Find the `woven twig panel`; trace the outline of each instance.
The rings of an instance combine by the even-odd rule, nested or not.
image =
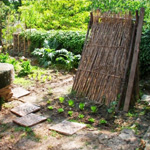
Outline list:
[[[84,47],[82,54],[82,58],[80,62],[79,68],[78,68],[73,86],[73,90],[77,92],[77,94],[81,94],[87,97],[92,100],[99,102],[105,101],[105,104],[109,106],[110,102],[116,100],[118,94],[122,85],[123,74],[125,73],[125,68],[130,45],[132,30],[133,25],[131,15],[129,14],[122,15],[118,14],[112,14],[108,13],[102,14],[98,11],[93,13],[93,22],[90,35],[87,43]]]

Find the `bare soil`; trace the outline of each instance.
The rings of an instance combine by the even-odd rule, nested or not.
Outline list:
[[[146,131],[150,123],[150,107],[147,103],[143,102],[138,102],[135,107],[131,112],[126,114],[121,112],[109,114],[105,105],[101,105],[87,99],[83,97],[77,97],[74,92],[70,93],[73,82],[74,73],[67,74],[64,72],[58,72],[50,70],[46,74],[51,74],[52,80],[43,83],[39,81],[35,81],[31,86],[25,88],[30,91],[30,95],[8,102],[4,104],[0,113],[0,150],[77,150],[81,149],[86,150],[90,150],[94,149],[101,150],[126,149],[130,150],[138,148],[142,150],[144,147],[144,143],[142,138]],[[48,117],[47,121],[36,125],[30,128],[21,127],[12,122],[17,116],[11,113],[10,109],[23,103],[24,102],[30,102],[37,105],[41,106],[41,110],[35,113]],[[84,129],[71,136],[62,135],[54,131],[49,130],[49,127],[66,119],[72,121],[81,122],[87,124],[87,128]],[[127,128],[132,129],[135,133],[136,141],[132,142],[127,142],[118,140],[119,135],[122,129]],[[107,140],[106,145],[99,140],[99,136],[103,134],[110,136]],[[73,107],[68,106],[68,102],[71,98],[75,102]],[[97,106],[97,112],[92,114],[91,110],[91,106]],[[79,107],[80,102],[85,103],[85,107],[83,111]],[[65,101],[61,104],[59,101],[59,96],[65,97]],[[58,111],[59,108],[63,108],[65,112],[59,113]],[[68,115],[68,111],[73,111],[72,117]],[[100,119],[106,120],[106,123],[99,123]],[[84,118],[80,119],[78,114],[83,114]],[[94,123],[90,122],[89,118],[94,118]],[[48,109],[49,106],[53,106],[53,110]],[[14,83],[13,87],[22,86],[20,85],[15,85]],[[115,141],[111,142],[113,138]],[[118,146],[121,145],[121,148]],[[30,79],[31,81],[34,79]]]

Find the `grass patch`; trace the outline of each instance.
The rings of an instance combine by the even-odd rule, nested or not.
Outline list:
[[[14,82],[14,84],[20,85],[26,88],[32,86],[34,83],[34,81],[28,80],[22,77],[20,77],[16,76]]]

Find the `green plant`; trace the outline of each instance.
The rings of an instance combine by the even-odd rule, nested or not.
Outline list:
[[[49,117],[47,120],[49,123],[52,122],[52,121]]]
[[[83,110],[84,110],[85,104],[86,103],[80,103],[79,106],[80,109]]]
[[[73,115],[73,111],[68,111],[68,115],[71,116]]]
[[[84,118],[84,115],[83,114],[79,114],[78,117],[80,119]]]
[[[53,106],[48,106],[48,109],[53,110]]]
[[[41,79],[41,73],[38,73],[37,79],[40,81]]]
[[[42,82],[45,83],[47,78],[47,76],[45,76],[42,78]]]
[[[104,119],[100,119],[99,124],[107,124],[107,121]]]
[[[87,120],[91,123],[94,123],[95,121],[95,119],[94,118],[90,118]]]
[[[64,112],[64,109],[63,108],[59,108],[58,111],[60,113]]]
[[[51,100],[49,100],[48,99],[47,104],[50,104],[51,102]]]
[[[110,113],[114,114],[115,113],[115,109],[117,104],[117,101],[113,101],[112,103],[111,101],[109,108],[107,109],[108,113]]]
[[[49,75],[48,78],[49,81],[53,78]]]
[[[92,113],[96,113],[98,111],[97,106],[91,106],[91,111]]]
[[[71,52],[70,52],[65,49],[57,50],[46,48],[44,48],[40,49],[39,48],[35,49],[32,53],[32,55],[36,56],[38,58],[40,65],[45,66],[43,67],[48,67],[53,64],[58,65],[59,65],[60,68],[61,66],[66,69],[69,70],[73,68],[78,66],[79,61],[81,57],[80,55],[75,55]]]
[[[63,97],[59,97],[59,102],[62,103],[64,102],[65,98]]]
[[[34,80],[36,80],[37,74],[35,72],[32,76]]]
[[[22,61],[21,68],[22,66],[22,68],[19,73],[19,76],[22,76],[30,74],[32,70],[32,68],[29,60],[27,61]]]
[[[74,101],[70,99],[69,101],[68,99],[68,105],[71,107],[75,106],[74,105]]]
[[[149,68],[150,64],[150,29],[146,30],[145,30],[142,36],[141,41],[140,48],[141,52],[140,53],[140,58],[139,56],[140,60],[140,73],[142,77],[144,77],[150,73],[150,66]]]

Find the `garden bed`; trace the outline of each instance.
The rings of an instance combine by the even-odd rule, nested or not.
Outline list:
[[[150,108],[147,103],[139,101],[136,105],[134,109],[129,112],[125,114],[121,113],[122,112],[116,114],[114,111],[114,103],[109,108],[104,105],[100,105],[81,96],[76,97],[75,92],[71,92],[71,88],[72,86],[74,73],[72,72],[70,73],[63,70],[58,70],[57,68],[45,69],[39,67],[35,69],[32,73],[23,77],[16,74],[16,78],[14,82],[13,87],[23,87],[30,91],[30,95],[20,98],[11,102],[4,103],[2,109],[0,116],[0,145],[3,150],[11,149],[15,150],[20,149],[34,149],[36,150],[40,148],[45,150],[49,149],[53,150],[62,149],[108,149],[114,147],[118,150],[121,144],[126,150],[129,146],[132,149],[141,147],[145,144],[140,144],[142,138],[145,133],[150,122],[149,114],[150,112]],[[35,114],[38,114],[47,117],[47,121],[36,125],[32,127],[22,127],[15,124],[12,120],[17,117],[9,111],[13,108],[20,105],[25,102],[29,102],[41,106],[41,110]],[[88,126],[84,129],[71,136],[66,136],[50,130],[50,126],[54,125],[64,120],[68,120],[70,121],[83,123]],[[121,130],[128,128],[134,131],[136,140],[138,142],[127,142],[121,139],[120,138]],[[107,143],[100,141],[103,135],[107,134],[110,138],[103,140]],[[114,140],[112,145],[110,144],[112,140]]]

